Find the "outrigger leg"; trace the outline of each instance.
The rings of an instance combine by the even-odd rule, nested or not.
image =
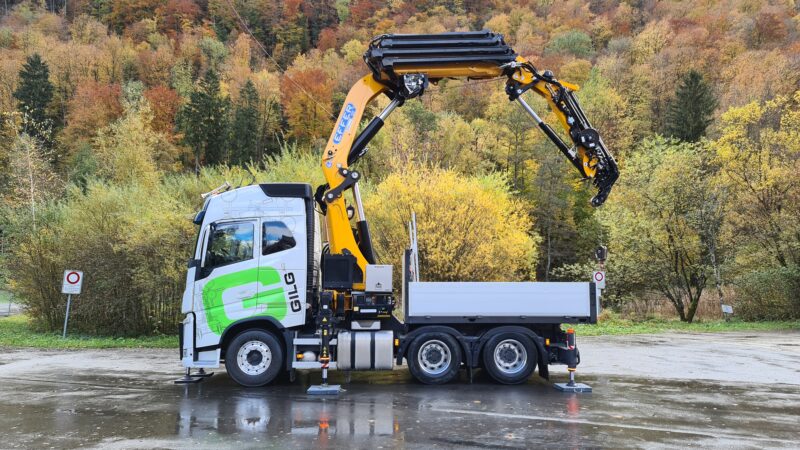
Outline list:
[[[569,375],[569,383],[555,383],[554,385],[556,389],[563,392],[582,393],[591,393],[592,389],[590,386],[583,383],[575,383],[575,374],[578,362],[577,350],[574,331],[572,328],[567,331],[567,347],[565,350]]]

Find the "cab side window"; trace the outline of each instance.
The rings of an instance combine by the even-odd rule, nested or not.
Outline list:
[[[280,221],[265,221],[262,227],[263,234],[262,241],[262,254],[267,255],[290,249],[296,246],[296,241],[286,224]]]
[[[252,223],[224,223],[215,225],[212,229],[210,238],[207,249],[205,268],[209,269],[248,260],[253,258],[254,236],[254,227]]]

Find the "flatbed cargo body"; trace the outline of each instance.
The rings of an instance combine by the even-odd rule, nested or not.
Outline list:
[[[462,323],[592,323],[596,322],[599,301],[595,293],[594,283],[584,282],[409,282],[408,287],[408,300],[404,322],[412,324],[429,323],[453,324]]]

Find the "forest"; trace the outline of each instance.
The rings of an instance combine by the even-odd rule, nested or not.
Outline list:
[[[0,6],[0,289],[11,291],[38,328],[52,330],[62,326],[65,299],[59,292],[63,269],[76,268],[88,274],[84,292],[74,304],[70,326],[87,334],[126,335],[172,333],[178,320],[186,263],[198,232],[190,220],[203,203],[199,195],[228,181],[235,186],[278,180],[323,184],[319,159],[349,87],[368,71],[361,57],[372,37],[386,33],[426,33],[488,29],[501,33],[517,52],[556,77],[582,86],[577,94],[587,114],[620,164],[621,178],[601,209],[588,205],[592,192],[518,105],[508,102],[502,79],[477,82],[443,80],[393,114],[359,165],[366,208],[380,261],[398,265],[407,237],[405,224],[413,210],[418,216],[422,278],[430,280],[587,280],[594,267],[593,250],[602,243],[609,251],[604,308],[639,317],[665,315],[687,321],[721,317],[720,304],[733,304],[736,316],[746,320],[800,319],[800,183],[793,179],[800,171],[800,4],[792,0],[419,0],[282,0],[5,0]],[[551,123],[543,100],[527,99]],[[389,102],[381,98],[367,120]]]

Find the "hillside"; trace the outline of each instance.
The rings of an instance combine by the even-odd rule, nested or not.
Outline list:
[[[388,237],[375,243],[386,262],[397,262],[404,230],[396,213],[429,208],[430,223],[420,237],[428,278],[585,279],[596,245],[610,246],[608,305],[623,310],[643,300],[648,314],[664,301],[684,320],[692,320],[701,298],[716,305],[718,293],[748,319],[800,318],[800,185],[800,6],[791,1],[732,0],[640,1],[511,1],[235,0],[9,1],[0,8],[0,170],[2,279],[47,327],[58,323],[60,298],[55,287],[66,262],[97,270],[98,289],[77,318],[122,313],[103,300],[111,292],[146,324],[134,333],[171,329],[183,281],[183,266],[197,233],[187,219],[199,205],[199,195],[226,180],[236,183],[275,180],[321,183],[318,160],[349,87],[368,71],[361,58],[371,37],[384,33],[423,33],[483,29],[501,32],[516,51],[561,79],[581,85],[578,95],[590,119],[620,163],[623,177],[604,208],[592,210],[587,201],[591,193],[525,114],[504,95],[502,82],[443,81],[393,115],[362,162],[367,199],[375,215],[374,227]],[[468,218],[457,206],[471,200],[491,218],[481,222],[489,234],[452,226]],[[466,248],[476,267],[454,267],[454,248]],[[451,216],[424,202],[435,190],[452,209]],[[479,237],[491,247],[446,244],[449,239],[469,242]],[[79,234],[78,242],[65,246],[58,240],[67,233]],[[544,114],[544,103],[531,101]]]

